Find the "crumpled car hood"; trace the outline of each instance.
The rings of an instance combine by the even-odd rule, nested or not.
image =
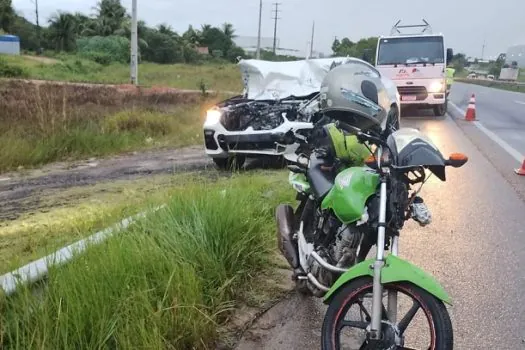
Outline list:
[[[242,60],[238,63],[241,70],[247,98],[259,100],[270,100],[281,99],[293,96],[306,96],[319,91],[323,79],[332,66],[340,64],[356,58],[342,57],[335,57],[331,58],[313,59],[286,62],[276,62],[252,59]]]

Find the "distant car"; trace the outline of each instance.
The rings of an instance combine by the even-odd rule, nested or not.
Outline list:
[[[467,78],[470,79],[476,79],[477,77],[478,76],[474,73],[472,73],[468,75]]]
[[[494,80],[495,79],[494,75],[488,75],[487,78],[489,80]]]
[[[293,132],[307,136],[313,127],[313,122],[318,110],[319,87],[327,72],[333,67],[353,60],[365,63],[381,75],[371,64],[356,58],[342,57],[329,58],[301,60],[286,62],[275,62],[251,59],[241,60],[239,64],[242,74],[245,88],[243,94],[220,102],[207,111],[203,127],[205,150],[219,168],[223,169],[242,166],[247,158],[255,158],[263,156],[282,156],[293,153],[299,146],[289,134]],[[392,102],[391,108],[397,108],[397,121],[388,121],[399,127],[400,109],[400,97],[394,82],[387,78],[382,77]]]

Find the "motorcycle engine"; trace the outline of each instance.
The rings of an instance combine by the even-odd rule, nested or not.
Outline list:
[[[361,233],[356,225],[342,225],[336,228],[332,226],[331,229],[336,230],[335,239],[329,247],[320,246],[315,250],[318,255],[326,261],[331,264],[341,268],[349,268],[356,263],[357,249],[359,245],[361,237]],[[329,287],[335,282],[338,275],[324,268],[315,261],[313,261],[311,268],[311,272],[322,285]],[[315,296],[322,296],[323,292],[312,285],[309,286]]]
[[[356,226],[352,225],[348,226],[344,225],[338,229],[332,249],[332,255],[333,259],[336,263],[336,266],[342,268],[348,268],[352,266],[355,262],[357,254],[357,249],[359,245],[361,235],[360,232]]]

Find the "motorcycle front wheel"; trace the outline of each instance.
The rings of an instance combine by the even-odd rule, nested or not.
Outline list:
[[[370,325],[373,282],[372,277],[363,277],[350,282],[333,295],[323,321],[321,341],[323,350],[357,349],[362,350],[367,349],[381,350],[385,349],[410,350],[422,349],[427,350],[453,350],[453,331],[451,321],[445,305],[439,300],[427,292],[411,283],[394,283],[382,285],[384,289],[382,330],[383,335],[382,344],[373,344],[369,341],[367,329]],[[397,323],[393,324],[389,321],[386,313],[387,291],[397,291],[398,299]],[[427,341],[421,327],[412,327],[411,322],[421,320],[423,324],[427,324],[428,336]],[[347,314],[354,311],[360,315],[360,320],[346,320]],[[355,329],[359,334],[354,333],[350,334],[342,333],[349,329]],[[408,312],[400,312],[399,307],[406,305]],[[408,301],[404,301],[401,297],[407,297]],[[367,301],[370,307],[364,306]],[[417,346],[412,344],[418,342]]]

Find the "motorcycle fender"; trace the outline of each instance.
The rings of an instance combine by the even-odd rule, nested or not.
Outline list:
[[[437,280],[431,275],[407,261],[393,255],[388,255],[385,260],[385,265],[381,272],[381,283],[384,284],[396,282],[409,282],[426,291],[440,300],[450,305],[452,300]],[[324,303],[328,303],[335,292],[347,283],[357,278],[367,276],[373,277],[373,264],[375,259],[372,258],[355,265],[339,277],[324,297]]]

